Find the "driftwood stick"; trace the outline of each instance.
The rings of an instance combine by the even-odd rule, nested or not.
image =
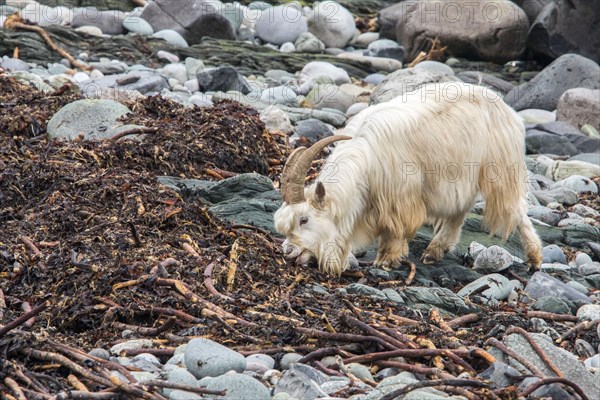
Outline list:
[[[6,333],[20,325],[25,323],[32,318],[44,310],[50,305],[50,301],[46,301],[40,304],[35,307],[30,311],[23,314],[19,317],[5,325],[4,327],[0,327],[0,337],[4,336]]]
[[[19,29],[31,31],[38,33],[50,48],[69,61],[73,66],[82,70],[91,70],[92,68],[78,60],[68,52],[57,45],[46,31],[42,27],[29,25],[23,23],[21,18],[18,14],[14,14],[7,18],[4,24],[4,28],[14,30]]]
[[[548,357],[538,344],[535,341],[528,332],[518,327],[512,326],[507,329],[505,335],[513,333],[517,333],[523,336],[528,342],[543,362],[560,378],[564,378],[564,375]]]
[[[447,323],[448,326],[453,329],[456,329],[462,326],[479,320],[479,315],[474,313],[470,313],[472,314],[467,314],[449,321]]]
[[[560,383],[570,387],[580,396],[582,400],[590,400],[583,391],[578,385],[571,381],[567,379],[563,378],[545,378],[529,386],[520,394],[520,398],[521,397],[525,398],[539,388],[545,385],[556,383]]]
[[[186,391],[201,394],[205,394],[223,396],[227,393],[224,391],[210,390],[203,387],[198,387],[176,383],[169,382],[161,380],[146,380],[139,387],[150,387],[154,386],[156,387],[167,388]]]

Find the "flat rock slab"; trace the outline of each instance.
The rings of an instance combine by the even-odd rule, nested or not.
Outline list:
[[[541,334],[531,334],[532,338],[542,349],[548,357],[564,375],[565,377],[578,385],[590,399],[597,398],[598,393],[600,393],[600,380],[585,368],[585,366],[570,352],[554,345],[550,339],[545,335]],[[506,346],[531,362],[546,376],[555,376],[551,369],[541,359],[532,347],[522,335],[518,334],[510,334],[504,340]],[[516,361],[510,359],[510,363],[514,365]],[[520,369],[525,368],[519,365]]]

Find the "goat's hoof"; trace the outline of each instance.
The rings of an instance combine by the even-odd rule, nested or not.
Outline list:
[[[435,264],[440,259],[429,253],[424,253],[420,259],[420,260],[423,264],[432,265],[430,264]]]
[[[386,271],[392,271],[394,266],[396,266],[400,264],[400,260],[388,260],[380,261],[376,260],[373,264],[374,267],[382,269]]]

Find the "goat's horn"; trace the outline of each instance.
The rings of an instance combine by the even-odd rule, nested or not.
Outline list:
[[[301,147],[295,149],[289,157],[284,168],[281,179],[283,200],[288,204],[296,204],[305,201],[304,192],[304,184],[306,176],[313,160],[321,151],[325,147],[336,141],[343,140],[348,140],[352,137],[343,135],[333,135],[320,140],[309,148]]]

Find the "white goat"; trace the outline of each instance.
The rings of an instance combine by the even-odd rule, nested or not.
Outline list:
[[[389,269],[408,255],[408,243],[423,223],[428,222],[434,224],[434,237],[422,256],[421,261],[430,265],[441,259],[458,241],[465,216],[474,205],[476,196],[481,193],[485,199],[484,221],[491,234],[500,234],[505,241],[517,227],[524,245],[528,265],[537,269],[541,263],[541,243],[527,215],[527,172],[524,160],[524,126],[520,117],[493,92],[480,86],[452,82],[444,84],[431,84],[387,102],[367,108],[353,118],[344,130],[345,136],[335,136],[323,139],[309,148],[298,148],[290,155],[282,175],[282,194],[284,203],[274,216],[276,230],[287,237],[283,247],[286,258],[298,258],[303,262],[315,255],[321,271],[338,276],[348,267],[348,253],[370,244],[378,236],[379,244],[375,266]],[[349,140],[339,143],[329,156],[315,184],[304,189],[305,176],[313,160],[325,146],[339,140]]]

